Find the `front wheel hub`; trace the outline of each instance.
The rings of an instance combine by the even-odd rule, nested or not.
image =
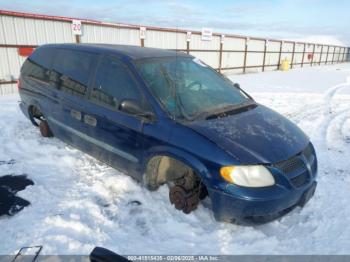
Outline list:
[[[169,197],[171,204],[174,204],[176,209],[181,210],[185,213],[188,214],[197,208],[197,207],[199,203],[199,197],[197,192],[191,191],[189,192],[185,190],[182,186],[173,186],[172,188],[171,186],[169,193]]]

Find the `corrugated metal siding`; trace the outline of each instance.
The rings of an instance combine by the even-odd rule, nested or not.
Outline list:
[[[329,50],[327,58],[327,61],[330,62],[333,60],[334,52],[335,48],[334,47],[330,47]]]
[[[219,69],[219,58],[218,53],[220,52],[202,52],[198,51],[194,52],[190,52],[190,54],[198,58],[210,66],[217,69],[218,67]]]
[[[19,74],[20,68],[25,59],[24,57],[19,57],[17,48],[0,48],[0,80],[10,81],[13,80],[17,79],[17,78]]]
[[[5,84],[0,86],[0,96],[10,94],[16,93],[17,92],[17,88],[15,84]]]
[[[139,30],[133,29],[118,28],[101,26],[95,25],[83,25],[83,34],[81,37],[81,42],[86,43],[107,43],[112,44],[133,45],[140,45]]]
[[[74,42],[74,38],[71,31],[71,26],[69,22],[55,21],[45,20],[41,20],[29,18],[25,18],[6,16],[0,16],[1,20],[0,37],[0,44],[34,45],[39,45],[47,43],[65,43]]]
[[[340,55],[341,49],[339,46],[337,49],[337,52],[335,60],[338,61],[340,59]]]
[[[309,67],[311,66],[310,62],[311,64],[311,59],[309,59],[309,54],[312,54],[313,52],[314,45],[312,44],[306,44],[305,50],[304,63],[303,67]]]
[[[313,64],[318,64],[318,63],[320,60],[321,47],[320,45],[316,45],[314,50],[315,50],[313,57]]]
[[[218,50],[213,52],[211,51],[194,51],[190,52],[190,54],[204,61],[205,63],[214,68],[219,68],[219,57],[220,41],[220,37],[218,36],[213,36],[211,41],[202,41],[201,36],[202,35],[196,34],[192,34],[191,36],[190,49],[199,50]]]
[[[262,65],[263,58],[264,56],[263,52],[265,48],[265,41],[263,40],[249,40],[247,43],[247,49],[246,66],[250,67],[251,66],[258,66]],[[248,68],[247,67],[246,72],[257,72],[261,71],[261,68],[256,67],[258,68]],[[251,51],[253,52],[248,52]]]
[[[248,67],[251,66],[260,66],[262,63],[264,54],[262,53],[247,53],[247,59],[246,64]]]
[[[244,51],[245,47],[245,39],[237,38],[225,37],[223,47],[224,50],[240,50]]]
[[[150,47],[169,49],[186,49],[186,34],[184,33],[170,32],[166,32],[160,33],[157,31],[150,30],[146,30],[146,33],[145,46]]]
[[[250,40],[248,41],[247,50],[250,51],[264,51],[265,43],[265,41],[261,40]]]
[[[303,56],[304,44],[298,43],[297,42],[295,46],[294,63],[293,68],[297,68],[301,67],[301,64],[303,60]]]
[[[230,52],[223,52],[222,58],[223,57],[222,63],[222,67],[224,68],[237,67],[241,67],[244,62],[244,53]],[[241,69],[240,71],[242,71]]]
[[[282,47],[281,60],[288,59],[290,61],[292,61],[292,57],[293,47],[294,44],[289,42],[284,42],[286,43],[283,43]]]
[[[321,62],[325,63],[327,56],[327,54],[328,46],[324,46],[322,51]]]
[[[275,64],[276,66],[279,62],[279,53],[278,53],[280,49],[280,42],[273,41],[269,41],[267,45],[267,52],[271,52],[266,54],[266,59],[265,63],[267,67],[266,69],[269,70],[274,70],[276,69]],[[274,53],[271,53],[272,52]]]
[[[202,41],[202,39],[201,35],[197,34],[192,34],[191,39],[190,45],[191,49],[196,49],[215,50],[219,50],[220,44],[220,37],[218,36],[213,36],[211,41]]]

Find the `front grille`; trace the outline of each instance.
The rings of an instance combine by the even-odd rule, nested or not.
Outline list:
[[[298,187],[299,187],[305,184],[308,180],[308,172],[306,169],[303,173],[295,177],[290,179],[291,182],[293,186]]]
[[[300,157],[299,156],[295,156],[285,161],[275,164],[275,168],[276,167],[282,171],[283,173],[287,174],[295,172],[300,169],[303,168],[304,168],[304,164]]]
[[[311,168],[312,174],[312,175],[316,175],[317,171],[317,163],[314,149],[311,143],[309,143],[309,145],[304,149],[303,154],[307,160]]]
[[[311,165],[312,175],[315,176],[317,172],[317,162],[315,157]]]
[[[274,164],[273,166],[281,171],[289,180],[291,184],[295,187],[300,187],[309,181],[310,176],[316,175],[317,169],[317,165],[315,153],[313,147],[311,143],[302,151],[302,152],[291,158],[287,160]],[[311,173],[310,175],[307,167],[307,163],[311,168]]]
[[[308,160],[313,157],[314,157],[314,152],[313,147],[311,143],[309,143],[307,147],[303,150],[303,154]]]

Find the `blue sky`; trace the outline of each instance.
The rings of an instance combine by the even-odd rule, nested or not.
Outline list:
[[[26,1],[22,0],[0,0],[0,9],[75,17],[87,18],[112,22],[140,24],[188,29],[199,29],[203,27],[210,27],[219,32],[232,33],[255,36],[291,39],[302,39],[312,36],[323,36],[338,39],[348,45],[350,44],[350,32],[348,28],[350,24],[350,1],[342,0],[288,0],[220,0],[191,0],[187,1],[161,0],[65,0],[58,1],[38,0]]]

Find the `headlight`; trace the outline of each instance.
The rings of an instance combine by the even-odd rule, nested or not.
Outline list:
[[[246,187],[263,187],[275,185],[275,181],[271,173],[264,166],[258,165],[252,166],[228,166],[220,168],[220,174],[227,182]]]

